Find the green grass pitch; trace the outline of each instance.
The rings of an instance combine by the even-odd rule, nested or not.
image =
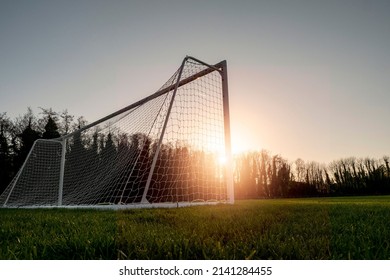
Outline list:
[[[175,209],[139,209],[119,211],[60,209],[0,209],[0,259],[154,259],[216,259],[220,260],[247,259],[390,259],[390,196],[385,196],[371,197],[318,198],[296,199],[254,200],[238,201],[233,205],[200,206]]]

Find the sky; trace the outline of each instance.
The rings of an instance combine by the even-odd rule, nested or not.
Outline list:
[[[156,92],[178,68],[187,54],[212,64],[227,59],[228,70],[232,140],[234,152],[264,149],[292,161],[298,158],[325,163],[351,156],[379,158],[390,153],[390,1],[330,0],[325,1],[271,0],[209,1],[199,0],[138,1],[112,0],[108,1],[0,0],[0,113],[5,112],[12,119],[24,114],[30,106],[37,115],[40,111],[39,107],[50,108],[58,112],[66,109],[75,116],[84,116],[90,123]]]

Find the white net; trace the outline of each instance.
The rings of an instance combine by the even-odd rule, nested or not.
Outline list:
[[[34,145],[24,165],[12,182],[0,197],[0,205],[11,207],[32,206],[57,206],[138,205],[175,205],[202,202],[215,202],[232,201],[232,192],[228,190],[229,186],[225,158],[225,136],[226,125],[224,116],[229,108],[224,108],[223,76],[221,63],[209,66],[195,59],[187,57],[177,72],[154,94],[76,132],[55,140],[38,140]]]

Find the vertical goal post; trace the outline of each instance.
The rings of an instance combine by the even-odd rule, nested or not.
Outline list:
[[[227,66],[226,60],[213,65],[208,64],[191,56],[183,58],[181,66],[174,74],[157,92],[71,133],[55,139],[40,139],[35,142],[20,170],[0,197],[0,207],[84,207],[93,208],[170,207],[216,203],[234,203],[234,193],[231,146]],[[222,156],[227,160],[223,163],[217,160]]]

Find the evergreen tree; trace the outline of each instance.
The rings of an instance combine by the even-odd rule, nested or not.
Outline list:
[[[26,127],[19,136],[20,140],[20,148],[18,152],[17,161],[17,165],[19,168],[26,158],[35,141],[41,138],[41,137],[40,133],[32,128],[32,119],[30,119],[28,124]]]
[[[58,131],[58,127],[56,123],[50,115],[49,114],[47,123],[44,128],[45,130],[45,131],[42,136],[43,136],[44,139],[51,139],[60,137],[60,135]]]

